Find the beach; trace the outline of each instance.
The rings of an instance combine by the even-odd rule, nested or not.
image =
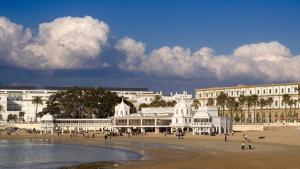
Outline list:
[[[254,131],[235,133],[233,136],[229,135],[227,143],[224,140],[225,135],[209,136],[195,136],[188,134],[182,139],[178,139],[173,135],[169,135],[149,133],[144,136],[132,136],[128,138],[127,136],[117,137],[112,137],[112,140],[104,140],[103,134],[96,134],[94,139],[93,137],[85,138],[80,135],[71,138],[68,134],[60,135],[38,135],[20,133],[9,135],[1,134],[0,139],[29,139],[43,141],[43,138],[50,139],[50,141],[55,143],[93,145],[100,146],[104,146],[121,148],[131,150],[144,155],[141,160],[124,162],[120,164],[108,163],[102,163],[84,164],[68,168],[107,168],[130,169],[241,169],[296,169],[300,168],[300,161],[298,160],[300,156],[300,130],[271,130],[262,132]],[[241,150],[241,144],[244,134],[247,134],[248,138],[251,139],[254,149],[249,149]],[[259,137],[265,137],[259,140]]]

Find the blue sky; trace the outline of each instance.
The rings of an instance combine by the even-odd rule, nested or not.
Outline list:
[[[124,37],[128,37],[138,42],[145,44],[145,58],[150,57],[150,53],[165,46],[172,48],[178,46],[190,50],[192,54],[204,46],[213,49],[215,57],[229,56],[233,54],[235,49],[247,44],[259,44],[263,42],[267,43],[275,41],[279,43],[275,47],[283,46],[289,49],[290,56],[299,60],[298,56],[300,52],[300,1],[284,0],[260,1],[256,0],[242,1],[233,0],[225,1],[221,0],[199,1],[194,0],[182,1],[167,0],[163,1],[150,0],[139,1],[121,0],[99,1],[33,0],[20,1],[8,0],[0,0],[0,15],[19,25],[31,29],[33,38],[39,33],[39,23],[52,23],[55,19],[68,16],[77,17],[90,16],[94,19],[105,22],[109,27],[109,45],[113,46]],[[261,83],[295,81],[299,81],[299,76],[296,75],[290,78],[283,78],[273,77],[260,70],[261,76],[232,73],[229,77],[223,78],[215,72],[210,76],[211,69],[207,67],[196,69],[201,76],[195,75],[185,79],[187,71],[180,73],[167,73],[162,76],[155,70],[146,71],[141,68],[134,70],[127,68],[119,68],[118,63],[126,53],[121,54],[105,47],[101,53],[101,60],[110,64],[111,68],[96,68],[80,69],[74,68],[65,70],[61,68],[41,69],[35,70],[12,64],[0,64],[0,76],[2,84],[32,84],[41,86],[46,85],[78,85],[134,87],[147,87],[151,89],[167,91],[174,90],[184,90],[193,91],[195,87],[231,85],[242,83]],[[264,53],[263,57],[273,57],[274,53],[268,54]],[[186,65],[174,64],[183,70]],[[266,44],[269,47],[274,48],[274,46]],[[42,80],[46,77],[49,81]],[[255,51],[258,48],[250,48]],[[165,65],[165,69],[170,68]],[[260,46],[254,47],[264,48]]]

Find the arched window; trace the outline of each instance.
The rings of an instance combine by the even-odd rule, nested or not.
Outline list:
[[[176,119],[176,123],[178,123],[178,119]]]

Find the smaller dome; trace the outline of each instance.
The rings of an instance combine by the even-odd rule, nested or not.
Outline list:
[[[54,116],[48,113],[49,114],[44,115],[41,119],[42,120],[53,121],[55,119]]]
[[[125,103],[124,102],[122,98],[122,102],[118,104],[115,108],[120,109],[130,109],[130,107]]]

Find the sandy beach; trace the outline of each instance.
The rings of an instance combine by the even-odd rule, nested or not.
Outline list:
[[[254,131],[236,133],[232,136],[228,136],[228,142],[224,142],[224,135],[210,136],[194,136],[190,134],[186,135],[183,140],[179,140],[173,135],[168,135],[148,133],[146,136],[132,136],[128,138],[127,136],[117,137],[112,137],[112,140],[105,141],[102,134],[96,134],[96,138],[84,138],[81,136],[71,137],[68,135],[32,135],[21,133],[9,135],[1,134],[0,139],[30,139],[34,140],[46,138],[51,138],[51,142],[73,144],[80,144],[104,146],[123,148],[138,152],[144,155],[143,159],[136,161],[129,161],[118,165],[98,163],[82,165],[77,166],[72,168],[107,168],[130,169],[242,169],[296,169],[300,168],[300,130],[279,130],[271,131],[258,132]],[[254,149],[241,150],[241,142],[243,134],[247,134],[252,142]],[[266,137],[263,140],[258,138],[262,136]]]

